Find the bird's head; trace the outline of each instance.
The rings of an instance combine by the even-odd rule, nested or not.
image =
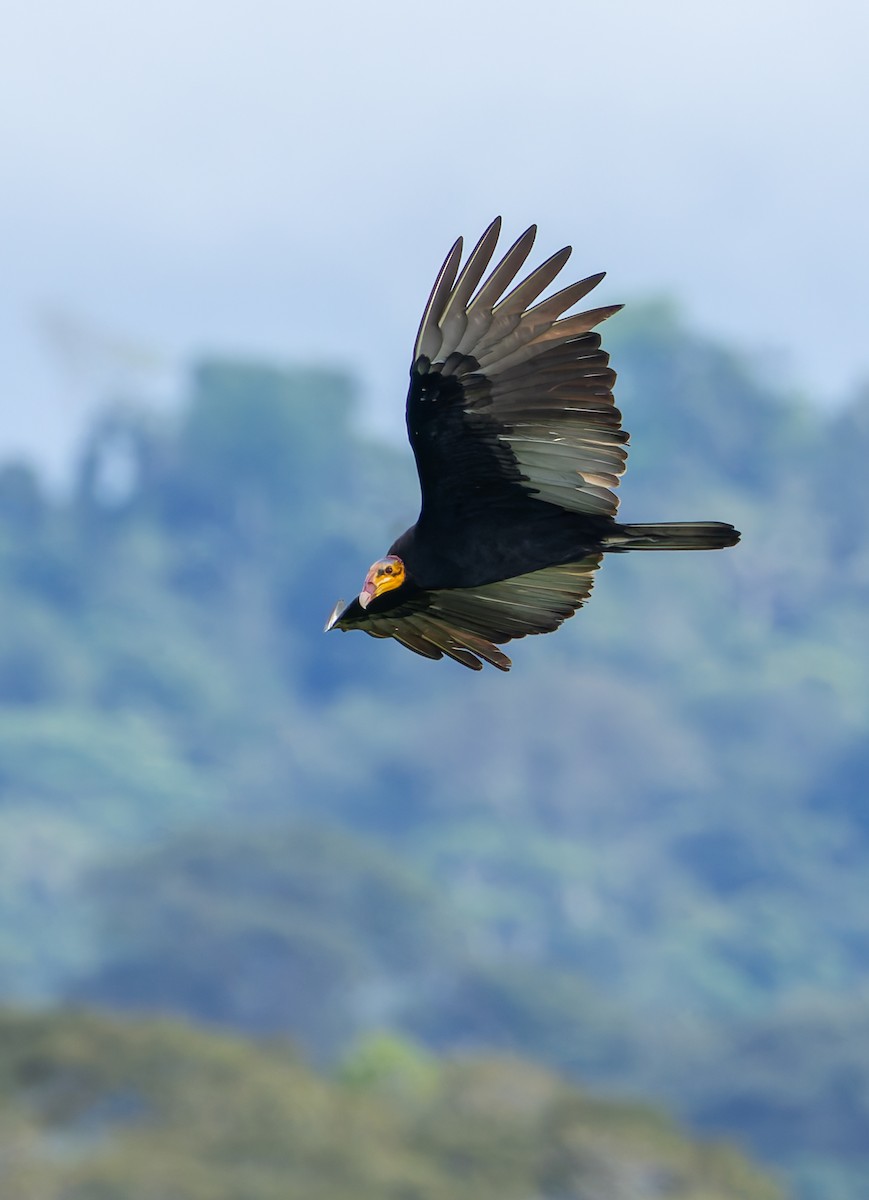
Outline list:
[[[361,591],[357,600],[363,609],[367,608],[371,601],[399,587],[405,582],[406,574],[404,564],[400,558],[394,555],[389,555],[371,565],[367,574]]]
[[[389,555],[372,565],[367,574],[362,589],[357,598],[345,607],[343,599],[337,602],[325,626],[326,632],[334,628],[345,629],[355,627],[365,616],[365,611],[372,601],[393,591],[408,582],[406,570],[403,561],[395,555]]]

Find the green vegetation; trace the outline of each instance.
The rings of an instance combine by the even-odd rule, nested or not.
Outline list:
[[[691,1143],[653,1111],[592,1099],[550,1074],[518,1060],[466,1059],[437,1064],[409,1044],[379,1037],[359,1046],[345,1064],[341,1082],[315,1075],[285,1043],[251,1043],[167,1021],[122,1022],[97,1014],[22,1015],[0,1014],[0,1131],[5,1195],[46,1200],[290,1200],[525,1200],[529,1197],[606,1200],[780,1200],[779,1190],[729,1147]]]
[[[110,407],[87,436],[70,495],[55,497],[28,463],[0,464],[0,994],[7,1003],[79,1004],[176,1014],[258,1035],[290,1035],[320,1064],[337,1064],[365,1031],[390,1028],[439,1052],[516,1053],[600,1087],[660,1102],[700,1129],[732,1138],[791,1173],[806,1200],[850,1200],[869,1189],[869,1153],[863,1133],[869,1070],[863,998],[869,985],[869,910],[866,905],[869,648],[869,394],[830,419],[770,390],[736,355],[688,334],[664,308],[653,308],[613,323],[620,401],[636,440],[622,501],[626,519],[724,518],[743,528],[744,545],[728,554],[612,557],[600,571],[591,605],[556,635],[515,644],[510,678],[420,661],[394,645],[319,631],[336,598],[357,589],[368,565],[416,515],[411,455],[358,431],[351,382],[334,372],[212,361],[196,370],[174,416],[161,419],[130,401]]]

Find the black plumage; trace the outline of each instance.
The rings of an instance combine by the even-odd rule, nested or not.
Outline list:
[[[463,240],[457,240],[439,273],[424,313],[415,345],[407,403],[407,429],[421,481],[420,517],[371,568],[359,597],[347,606],[337,604],[325,629],[361,629],[376,637],[391,637],[427,658],[449,657],[476,670],[486,661],[506,671],[511,661],[496,646],[513,638],[553,630],[587,600],[602,554],[638,549],[711,549],[734,545],[740,536],[731,525],[713,521],[625,526],[614,519],[619,503],[613,490],[625,468],[627,435],[612,396],[615,374],[594,327],[619,310],[620,304],[563,316],[602,280],[599,273],[534,304],[565,265],[571,248],[560,250],[505,295],[531,250],[536,228],[527,229],[481,284],[495,250],[501,220],[494,221],[459,271]]]

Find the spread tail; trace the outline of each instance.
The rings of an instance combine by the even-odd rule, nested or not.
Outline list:
[[[707,521],[685,522],[621,525],[606,539],[605,548],[611,551],[640,550],[701,550],[726,548],[734,545],[740,540],[740,533],[729,523]]]

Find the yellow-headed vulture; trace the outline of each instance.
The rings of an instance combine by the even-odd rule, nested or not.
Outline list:
[[[511,660],[496,646],[515,638],[554,630],[586,601],[603,553],[633,550],[693,550],[729,547],[740,539],[733,526],[715,521],[623,525],[615,520],[618,500],[613,490],[625,468],[627,440],[612,393],[615,374],[593,328],[620,309],[617,304],[563,316],[603,279],[599,273],[537,301],[568,261],[570,247],[559,251],[507,292],[531,251],[536,229],[527,229],[483,281],[500,233],[500,218],[490,225],[460,270],[462,239],[454,244],[437,278],[422,317],[413,356],[405,419],[420,479],[421,509],[418,519],[369,570],[360,593],[348,606],[338,602],[326,626],[393,638],[412,651],[434,660],[446,656],[477,671],[485,661],[506,672]]]

